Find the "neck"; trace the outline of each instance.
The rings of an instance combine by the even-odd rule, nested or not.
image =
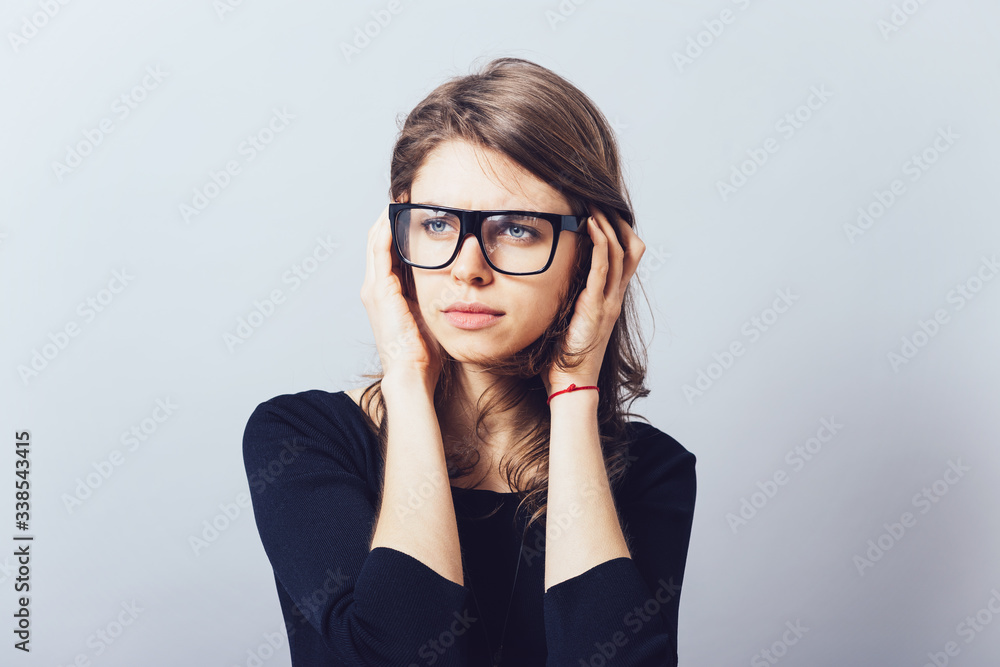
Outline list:
[[[487,389],[499,383],[516,382],[516,378],[497,377],[468,364],[460,363],[456,365],[455,386],[452,403],[444,409],[448,411],[443,417],[442,430],[465,440],[472,438],[475,421],[475,407]],[[514,440],[511,421],[513,410],[501,413],[492,413],[482,424],[482,432],[489,439],[488,443],[477,439],[476,446],[484,453],[499,459],[512,445]]]

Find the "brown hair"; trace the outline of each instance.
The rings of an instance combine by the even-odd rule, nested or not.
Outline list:
[[[438,86],[406,116],[392,152],[390,199],[409,198],[411,186],[426,157],[443,141],[460,140],[499,152],[560,192],[572,206],[575,215],[589,215],[588,204],[613,220],[616,214],[634,228],[632,205],[621,173],[618,145],[606,117],[584,93],[551,70],[523,59],[505,57],[492,60],[478,73],[455,77]],[[576,298],[585,286],[593,245],[587,233],[573,235],[577,243],[577,262],[559,312],[540,338],[509,358],[493,360],[483,368],[500,379],[481,396],[475,408],[474,432],[452,444],[444,438],[450,479],[463,477],[474,469],[479,457],[475,443],[482,439],[480,428],[486,416],[498,409],[515,415],[510,425],[521,437],[502,466],[511,489],[516,490],[530,517],[528,525],[538,521],[544,525],[547,492],[550,415],[540,374],[554,362],[561,369],[574,369],[586,351],[575,354],[563,349],[560,342],[569,324]],[[598,423],[606,470],[613,486],[623,477],[628,465],[626,417],[641,417],[626,410],[636,398],[645,396],[646,354],[630,284],[625,293],[621,313],[608,341],[599,377]],[[368,423],[379,439],[384,462],[387,445],[387,423],[381,385],[382,373],[362,375],[377,380],[363,391],[361,402],[368,414],[380,415],[378,424]],[[457,362],[441,348],[442,367],[433,403],[439,416],[452,400]],[[403,264],[403,294],[415,295],[411,268]]]

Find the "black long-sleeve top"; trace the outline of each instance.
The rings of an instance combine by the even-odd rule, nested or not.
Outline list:
[[[243,439],[243,452],[257,528],[273,571],[294,667],[387,666],[489,667],[488,640],[496,651],[508,605],[510,610],[503,642],[503,666],[583,667],[593,665],[659,667],[677,665],[678,606],[692,524],[696,489],[695,456],[671,437],[644,422],[629,422],[630,441],[627,473],[612,489],[632,558],[613,558],[544,591],[545,530],[536,524],[525,535],[526,515],[520,511],[513,527],[518,494],[451,487],[461,544],[465,585],[452,582],[408,554],[389,547],[368,548],[376,520],[384,461],[361,408],[344,392],[308,391],[277,396],[258,405],[248,420]],[[515,588],[510,598],[523,537],[523,547]]]

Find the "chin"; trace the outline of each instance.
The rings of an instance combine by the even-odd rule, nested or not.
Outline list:
[[[519,341],[510,342],[509,337],[491,335],[487,339],[484,332],[459,332],[452,335],[448,341],[441,340],[442,345],[449,355],[457,362],[478,365],[485,365],[497,358],[506,359],[528,345]],[[476,340],[469,340],[473,336],[477,336]],[[465,340],[461,339],[466,336]]]

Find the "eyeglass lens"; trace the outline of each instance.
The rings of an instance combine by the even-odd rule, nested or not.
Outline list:
[[[546,219],[516,214],[504,214],[484,218],[482,226],[482,235],[488,258],[497,269],[517,273],[529,273],[539,271],[544,267],[552,251],[554,236],[553,225]],[[461,222],[457,215],[433,209],[411,208],[398,213],[395,223],[395,231],[401,252],[407,260],[419,266],[436,267],[448,262],[458,245]]]

